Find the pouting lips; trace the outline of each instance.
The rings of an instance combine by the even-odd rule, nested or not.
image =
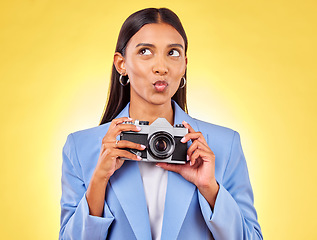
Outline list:
[[[156,81],[154,84],[155,90],[159,92],[161,92],[165,90],[165,89],[168,85],[169,84],[165,81]]]

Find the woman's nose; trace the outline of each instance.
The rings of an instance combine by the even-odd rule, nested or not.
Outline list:
[[[158,57],[154,64],[153,68],[153,72],[156,74],[163,75],[167,74],[168,70],[167,64],[165,59],[163,58],[165,57]]]

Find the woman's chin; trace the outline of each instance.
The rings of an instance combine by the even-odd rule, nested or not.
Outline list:
[[[151,92],[147,94],[141,95],[143,94],[134,94],[132,93],[130,98],[131,100],[131,102],[137,102],[138,104],[142,104],[149,105],[149,104],[154,106],[167,104],[171,102],[171,99],[173,95],[168,91],[157,93],[159,92]]]
[[[153,95],[152,95],[148,102],[154,105],[163,105],[167,103],[170,103],[171,99],[171,97],[155,94]]]

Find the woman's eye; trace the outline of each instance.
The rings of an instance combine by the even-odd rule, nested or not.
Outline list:
[[[174,49],[170,51],[169,54],[171,56],[175,57],[179,57],[180,55],[179,51]]]
[[[151,53],[152,52],[148,49],[141,49],[139,52],[139,54],[144,55],[150,55]]]

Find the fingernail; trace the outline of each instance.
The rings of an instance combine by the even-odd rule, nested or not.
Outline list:
[[[183,125],[185,122],[185,124],[189,124],[185,121],[183,121]]]
[[[191,160],[190,159],[190,158],[187,154],[187,161]]]
[[[161,167],[157,164],[154,166],[159,167]]]
[[[191,167],[193,165],[191,161],[190,161],[189,165],[190,164]]]
[[[139,160],[141,160],[143,159],[139,156],[137,156],[138,161]]]
[[[129,117],[128,116],[128,120],[132,121],[133,119]]]
[[[141,130],[141,127],[137,126],[136,127],[137,130]]]
[[[144,149],[146,148],[146,146],[141,144],[141,148]]]
[[[183,144],[185,142],[186,138],[184,137],[180,140]]]

